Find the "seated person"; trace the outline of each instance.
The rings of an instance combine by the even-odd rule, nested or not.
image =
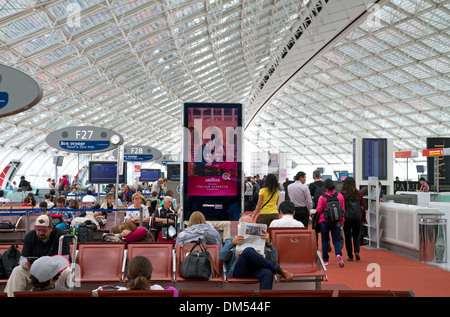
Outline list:
[[[70,264],[69,260],[65,257],[60,255],[55,255],[53,256],[45,256],[41,257],[34,261],[31,267],[30,272],[30,278],[32,287],[32,291],[42,291],[49,290],[56,291],[61,290],[65,291],[69,289],[63,286],[55,286],[62,272],[68,268]]]
[[[278,257],[276,250],[271,241],[268,233],[263,230],[261,236],[261,238],[265,240],[265,257],[259,254],[254,248],[248,247],[236,259],[236,245],[244,243],[244,237],[239,235],[234,236],[227,240],[219,252],[218,256],[224,263],[226,267],[227,277],[242,278],[257,278],[260,282],[260,289],[272,289],[273,281],[273,274],[279,273],[287,281],[291,281],[294,274],[283,269],[275,262]],[[239,221],[242,222],[252,222],[252,217],[247,215],[242,215]]]
[[[176,244],[182,244],[190,242],[194,242],[201,238],[204,243],[209,244],[222,244],[222,239],[220,233],[211,225],[206,223],[206,220],[203,214],[199,211],[194,211],[191,215],[186,229],[177,235]]]
[[[164,202],[163,206],[158,208],[154,215],[154,227],[156,230],[156,236],[159,240],[159,235],[163,227],[167,227],[171,225],[175,226],[176,225],[175,220],[176,214],[172,207],[172,197],[168,196],[164,196]]]
[[[145,227],[137,227],[134,223],[130,222],[124,222],[119,225],[113,227],[110,229],[110,233],[114,234],[114,235],[118,240],[116,241],[135,242],[140,241],[144,239],[147,235],[148,231]]]
[[[25,291],[31,282],[30,277],[30,269],[32,265],[31,260],[32,257],[52,256],[58,254],[59,244],[59,238],[66,233],[62,230],[53,226],[51,219],[47,214],[37,217],[35,224],[35,228],[27,233],[24,238],[24,242],[22,251],[18,266],[14,268],[10,276],[6,285],[5,290],[9,297],[14,297],[14,292]],[[67,258],[69,258],[70,248],[68,239],[63,239],[62,254]],[[67,279],[70,273],[70,270],[65,270],[61,276],[61,282],[64,283]]]
[[[128,280],[127,287],[119,286],[114,288],[118,291],[127,290],[137,290],[146,291],[153,290],[151,291],[160,290],[173,290],[174,294],[174,298],[178,296],[178,292],[175,288],[171,287],[163,287],[159,285],[155,284],[151,285],[151,278],[153,270],[152,264],[148,258],[143,256],[134,256],[129,262],[127,266],[127,273]],[[99,289],[95,290],[98,292]]]
[[[66,204],[66,200],[62,197],[60,197],[56,199],[56,205],[49,209],[47,214],[52,218],[53,224],[55,226],[58,228],[65,230],[69,228],[71,223],[71,222],[75,217],[71,211],[67,210]]]
[[[294,220],[295,208],[295,204],[290,201],[284,201],[280,203],[279,208],[279,212],[283,215],[281,219],[276,219],[271,222],[269,227],[304,227],[303,223],[295,219]]]
[[[124,220],[135,224],[138,225],[140,224],[140,209],[142,209],[142,220],[145,227],[149,227],[150,220],[150,216],[149,212],[148,207],[142,204],[142,198],[140,194],[136,193],[132,195],[132,201],[134,203],[130,205],[127,210]]]
[[[127,269],[128,285],[127,289],[132,290],[165,290],[162,286],[154,284],[152,286],[150,282],[151,278],[153,269],[152,264],[148,258],[143,256],[135,256],[129,261]]]
[[[178,210],[179,206],[178,206],[176,198],[173,198],[173,191],[171,190],[167,190],[165,194],[165,196],[171,196],[172,198],[172,208],[176,211]],[[159,205],[159,207],[163,206],[164,202],[165,201],[161,201]]]

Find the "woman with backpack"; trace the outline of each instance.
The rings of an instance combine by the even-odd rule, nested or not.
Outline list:
[[[356,187],[356,183],[354,177],[347,177],[344,181],[341,191],[344,197],[345,205],[345,221],[343,230],[344,230],[345,245],[348,257],[348,261],[353,261],[353,251],[354,251],[356,260],[360,260],[360,233],[362,224],[367,222],[365,216],[366,213],[363,196]],[[353,244],[351,243],[353,238]]]
[[[344,267],[344,263],[342,256],[340,238],[340,231],[341,225],[344,221],[345,202],[342,194],[335,191],[335,187],[334,183],[330,178],[324,181],[324,185],[326,192],[319,197],[316,212],[319,213],[319,220],[321,236],[322,252],[322,257],[325,265],[328,265],[329,256],[328,253],[329,236],[331,231],[332,240],[334,247],[336,257],[340,267]]]

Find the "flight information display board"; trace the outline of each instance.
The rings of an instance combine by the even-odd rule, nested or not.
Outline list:
[[[89,183],[94,184],[111,184],[116,183],[117,173],[117,162],[109,161],[89,161]],[[126,167],[127,163],[124,163],[123,171],[122,175],[119,175],[119,184],[124,184],[126,179],[127,172]]]
[[[363,159],[362,170],[363,180],[368,180],[369,177],[378,177],[379,180],[387,180],[387,139],[362,139],[362,149],[363,153],[362,158]]]

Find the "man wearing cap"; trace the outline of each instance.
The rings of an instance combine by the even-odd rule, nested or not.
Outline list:
[[[270,225],[270,227],[304,227],[303,223],[295,219],[294,220],[295,208],[295,204],[290,201],[283,201],[279,206],[279,210],[282,215],[283,215],[281,219],[277,219],[272,221]]]
[[[45,256],[41,257],[35,261],[33,263],[30,270],[30,277],[33,291],[58,290],[67,290],[67,288],[61,287],[56,287],[56,283],[62,272],[68,268],[70,264],[69,260],[65,257],[60,255],[56,255],[52,256]]]
[[[32,265],[32,257],[39,258],[43,256],[52,256],[58,254],[59,242],[59,238],[66,233],[58,228],[52,226],[51,218],[47,215],[41,215],[36,220],[35,229],[28,232],[25,237],[21,256],[19,261],[19,265],[14,268],[4,290],[10,298],[14,296],[14,292],[25,291],[31,282],[30,277],[30,269]],[[62,254],[68,258],[69,258],[70,248],[68,241],[64,239],[62,247]],[[61,277],[61,281],[64,283],[70,273],[70,270],[65,270]]]

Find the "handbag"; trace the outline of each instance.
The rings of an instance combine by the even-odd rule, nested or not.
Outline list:
[[[180,269],[180,275],[186,278],[191,279],[208,279],[211,277],[212,271],[211,267],[212,265],[217,275],[217,270],[213,261],[210,254],[199,238],[190,251],[188,256],[181,262]]]
[[[318,234],[320,231],[320,226],[319,222],[320,214],[316,212],[312,216],[311,223],[312,229],[314,229]]]

